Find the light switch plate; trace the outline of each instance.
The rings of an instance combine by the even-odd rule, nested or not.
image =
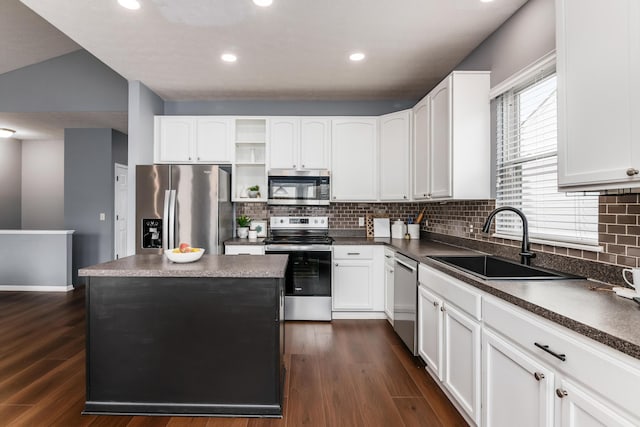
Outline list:
[[[104,221],[106,220],[106,216],[105,213],[100,213],[99,215],[99,219],[100,221]]]
[[[365,222],[365,218],[363,217],[359,217],[358,220],[358,226],[362,227],[362,226],[366,225],[363,223]]]

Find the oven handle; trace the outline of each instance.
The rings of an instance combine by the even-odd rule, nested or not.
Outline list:
[[[296,252],[300,251],[315,252],[331,252],[331,245],[265,245],[265,252],[278,252],[287,251]]]

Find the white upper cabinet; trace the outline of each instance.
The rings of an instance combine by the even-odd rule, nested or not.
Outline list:
[[[332,119],[331,153],[332,157],[332,175],[331,180],[332,201],[377,201],[377,182],[377,117],[353,117],[349,118]]]
[[[300,139],[299,130],[299,119],[295,118],[289,118],[271,117],[270,122],[269,155],[269,167],[276,169],[295,169],[299,166],[298,161],[298,147]]]
[[[416,104],[413,108],[412,168],[412,178],[413,200],[423,200],[428,199],[430,191],[429,162],[429,106],[428,97],[425,97]]]
[[[450,76],[441,82],[428,96],[430,119],[429,135],[430,149],[430,193],[432,198],[449,198],[453,196],[452,181],[452,162],[451,153],[452,145],[451,94],[452,96],[451,83],[452,77]]]
[[[579,190],[599,190],[640,187],[640,3],[636,0],[614,0],[605,2],[592,0],[556,0],[556,17],[558,96],[558,186],[568,191]]]
[[[154,159],[156,163],[230,163],[233,159],[233,118],[227,117],[205,116],[155,116],[154,121],[155,128],[154,143]]]
[[[329,169],[330,131],[330,119],[322,118],[276,117],[271,117],[270,122],[269,159],[269,167],[275,169],[296,169],[300,170],[313,169]]]
[[[414,200],[479,199],[490,198],[491,189],[490,180],[491,162],[489,92],[489,72],[476,72],[456,71],[451,74],[437,86],[413,108],[414,122],[413,147],[413,196]]]
[[[380,188],[380,200],[389,201],[398,201],[409,200],[411,196],[410,189],[410,161],[411,109],[385,115],[380,117]]]
[[[231,162],[233,158],[233,139],[234,119],[227,117],[198,117],[195,122],[195,160],[198,162],[217,163],[222,162]]]
[[[300,125],[299,163],[302,169],[330,169],[331,127],[331,120],[327,118],[300,118]]]

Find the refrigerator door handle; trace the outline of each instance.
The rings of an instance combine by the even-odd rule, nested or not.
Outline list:
[[[176,190],[169,190],[170,194],[169,201],[169,236],[168,249],[176,247],[175,241],[176,219]]]
[[[165,190],[163,213],[162,239],[162,245],[164,250],[169,249],[168,233],[169,227],[169,214],[170,194],[170,190]]]

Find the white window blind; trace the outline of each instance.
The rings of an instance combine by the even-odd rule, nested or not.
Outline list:
[[[598,242],[598,194],[572,194],[557,191],[557,123],[556,76],[554,71],[541,74],[497,97],[497,167],[496,172],[497,194],[496,206],[511,206],[521,209],[529,221],[530,237],[559,242],[568,242],[595,246]],[[496,219],[496,233],[520,238],[522,233],[520,218],[508,212],[499,214]]]

